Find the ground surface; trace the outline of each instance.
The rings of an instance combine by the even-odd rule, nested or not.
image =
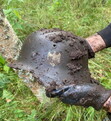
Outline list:
[[[111,13],[111,0],[95,0],[91,1],[85,0],[51,0],[53,1],[47,0],[4,0],[4,11],[20,39],[23,41],[26,36],[30,33],[41,28],[61,28],[59,29],[70,31],[77,35],[85,38],[86,37],[94,33],[103,28],[110,23]],[[18,77],[11,69],[7,67],[7,62],[0,55],[0,121],[57,121],[100,121],[106,116],[104,111],[97,112],[92,108],[85,109],[80,107],[70,106],[63,104],[57,100],[51,105],[49,104],[43,105],[45,104],[40,104],[36,98],[28,88],[21,81]],[[90,68],[93,76],[97,79],[107,88],[111,88],[111,50],[110,48],[96,54],[95,59],[90,60]]]

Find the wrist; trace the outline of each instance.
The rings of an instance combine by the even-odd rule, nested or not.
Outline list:
[[[104,41],[101,36],[96,33],[96,34],[91,36],[87,38],[86,39],[86,40],[89,44],[93,51],[95,53],[105,48],[106,46]]]

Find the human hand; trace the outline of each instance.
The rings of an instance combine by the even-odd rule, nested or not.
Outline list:
[[[71,85],[62,87],[62,88],[52,90],[51,92],[50,90],[50,93],[46,91],[46,95],[49,97],[57,97],[64,103],[72,105],[82,106],[87,107],[91,106],[95,108],[97,110],[101,109],[103,106],[105,102],[110,96],[111,95],[111,91],[110,90],[106,90],[105,88],[100,85],[88,83],[87,84]]]

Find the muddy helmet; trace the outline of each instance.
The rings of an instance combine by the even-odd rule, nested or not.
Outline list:
[[[89,47],[88,43],[83,39],[72,34],[72,33],[64,31],[57,29],[44,29],[31,33],[33,34],[29,35],[24,43],[19,56],[18,60],[10,64],[10,67],[17,69],[27,70],[27,71],[31,72],[36,79],[46,87],[51,85],[53,83],[60,86],[63,85],[76,84],[83,83],[87,83],[91,82],[90,71],[89,73],[88,64],[88,60],[89,56],[93,56],[91,49]]]

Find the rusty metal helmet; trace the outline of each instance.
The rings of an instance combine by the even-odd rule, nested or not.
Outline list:
[[[44,29],[31,33],[33,34],[29,35],[24,43],[19,56],[18,60],[10,64],[10,67],[17,69],[27,70],[27,71],[31,72],[36,79],[46,87],[51,85],[54,83],[57,85],[65,85],[83,83],[91,82],[90,71],[89,73],[88,65],[89,47],[85,40],[72,34],[72,33],[64,31],[57,29]]]

